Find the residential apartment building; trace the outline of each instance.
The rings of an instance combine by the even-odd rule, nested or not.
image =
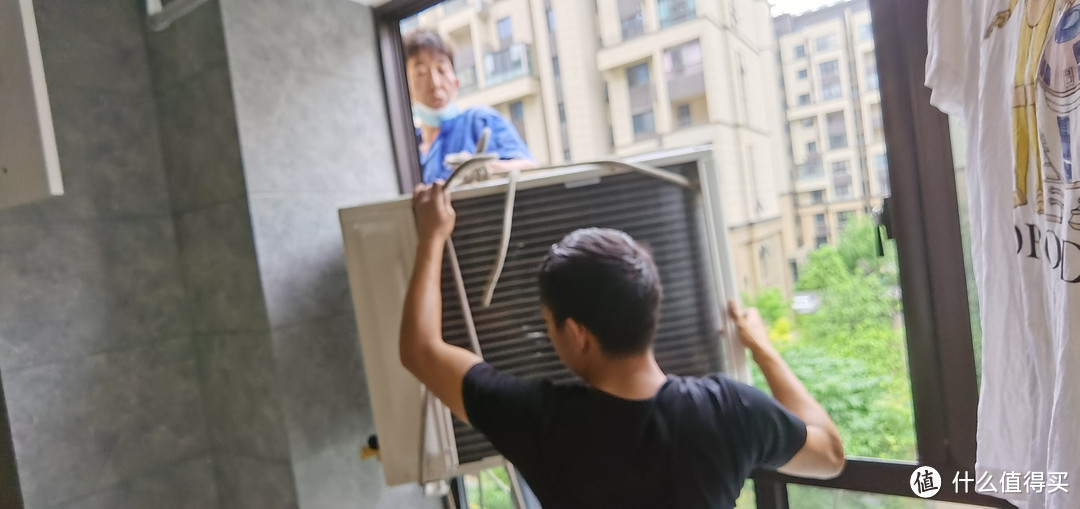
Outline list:
[[[786,153],[780,83],[770,5],[762,0],[449,0],[402,23],[403,33],[418,26],[437,30],[456,47],[455,65],[462,83],[459,106],[493,105],[515,124],[541,165],[610,157],[626,157],[686,147],[711,146],[724,189],[725,212],[740,290],[752,293],[763,287],[779,287],[789,294],[793,283],[788,252],[796,246],[785,244],[782,197],[790,196],[790,159]]]
[[[779,44],[793,172],[791,194],[784,205],[793,210],[795,222],[788,240],[796,246],[792,263],[802,262],[809,251],[835,241],[847,222],[857,215],[869,213],[889,192],[888,171],[871,19],[866,0],[855,0],[837,4],[804,14],[779,16],[774,21]]]

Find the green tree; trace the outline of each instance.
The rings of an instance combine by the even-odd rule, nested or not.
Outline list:
[[[750,297],[744,294],[743,301],[746,306],[757,308],[760,313],[765,324],[771,326],[779,319],[790,316],[790,304],[785,298],[782,292],[779,288],[766,288],[758,292],[757,297]]]
[[[840,284],[851,277],[851,272],[845,265],[843,259],[836,248],[829,246],[823,246],[810,253],[808,262],[796,285],[796,289],[801,291],[818,290],[833,287]]]
[[[849,455],[896,459],[913,459],[915,444],[910,386],[908,379],[904,336],[899,320],[900,304],[895,290],[896,280],[895,262],[878,257],[873,225],[867,220],[852,221],[838,240],[837,247],[822,247],[811,253],[796,288],[802,291],[815,291],[821,300],[821,306],[813,313],[799,316],[794,330],[785,339],[777,323],[770,334],[792,369],[832,416],[840,431]],[[885,245],[886,253],[895,252],[891,242]]]

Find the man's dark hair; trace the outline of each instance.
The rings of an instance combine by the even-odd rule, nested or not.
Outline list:
[[[651,254],[624,232],[611,229],[588,228],[576,230],[551,247],[541,264],[538,279],[541,302],[552,313],[556,326],[561,327],[569,317],[581,324],[595,336],[606,354],[616,356],[642,353],[650,347],[659,322],[662,288],[657,268]]]
[[[403,39],[403,49],[406,62],[411,58],[416,57],[422,50],[430,50],[438,54],[445,55],[453,65],[454,57],[454,50],[437,32],[427,29],[420,28],[413,31],[406,35]]]

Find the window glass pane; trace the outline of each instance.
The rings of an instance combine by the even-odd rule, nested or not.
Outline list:
[[[755,509],[757,506],[756,501],[754,484],[753,480],[748,479],[745,483],[736,502],[735,509]]]
[[[872,27],[869,23],[864,25],[860,26],[858,30],[859,34],[859,41],[873,41],[873,32]]]
[[[805,57],[805,45],[800,44],[794,47],[794,56],[797,58],[801,58]]]
[[[644,113],[633,116],[633,124],[634,134],[637,136],[649,135],[655,132],[653,112],[649,111]]]
[[[837,47],[837,36],[834,34],[830,34],[828,35],[822,36],[815,39],[815,51],[824,51],[833,49]]]
[[[469,508],[478,509],[517,509],[515,499],[507,470],[503,466],[482,471],[477,475],[464,475],[464,482],[466,490],[466,498]]]
[[[641,8],[641,0],[618,0],[617,5],[621,28],[622,40],[628,40],[644,34],[643,18]]]
[[[845,111],[827,113],[826,118],[827,133],[829,140],[829,149],[835,149],[845,148],[847,145],[847,136],[845,116]]]
[[[815,52],[829,50],[828,57],[814,63],[822,99],[830,101],[821,121],[806,126],[807,112],[791,107],[787,113],[793,160],[794,219],[788,261],[796,282],[790,295],[780,289],[760,290],[747,301],[763,310],[773,340],[788,363],[837,424],[849,456],[910,460],[917,458],[913,410],[895,248],[891,241],[884,241],[885,257],[876,256],[876,229],[868,213],[888,194],[888,168],[879,93],[864,82],[877,73],[871,39],[865,41],[868,13],[864,7],[835,8],[835,16],[817,12],[789,26],[776,25],[779,48],[792,48],[809,40]],[[806,66],[806,60],[791,57],[791,50],[781,52],[781,65],[786,76],[793,76]],[[802,503],[802,495],[792,491],[792,507],[849,507],[842,502]],[[859,41],[859,52],[830,52],[842,47],[845,40]],[[805,93],[805,84],[792,79],[792,100]],[[764,380],[756,373],[754,382],[765,388]]]
[[[666,28],[690,19],[693,19],[696,15],[695,0],[658,0],[657,5],[659,22],[661,28]]]
[[[500,41],[508,41],[512,39],[512,28],[511,19],[508,17],[500,19],[497,23],[497,30]]]
[[[838,61],[832,60],[819,64],[819,72],[822,77],[827,77],[834,76],[838,75],[839,71],[839,66]]]
[[[800,485],[788,485],[789,509],[975,509],[980,506],[961,504],[925,499],[866,493],[860,492]]]
[[[643,85],[647,85],[649,82],[649,67],[648,63],[643,63],[627,68],[627,78],[629,86],[633,87]]]
[[[808,78],[808,73],[807,69],[801,69],[797,71],[797,78],[800,80],[804,80]]]
[[[866,84],[866,89],[869,91],[877,90],[879,88],[879,84],[877,70],[876,58],[873,52],[868,52],[863,55],[863,66]]]
[[[808,94],[803,94],[798,97],[797,101],[798,105],[806,105],[810,104],[811,100],[811,96]]]

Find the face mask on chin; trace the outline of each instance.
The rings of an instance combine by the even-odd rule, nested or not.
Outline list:
[[[459,111],[456,104],[452,103],[438,109],[431,108],[420,103],[416,103],[413,107],[413,115],[424,125],[438,128],[445,122],[459,115]]]

